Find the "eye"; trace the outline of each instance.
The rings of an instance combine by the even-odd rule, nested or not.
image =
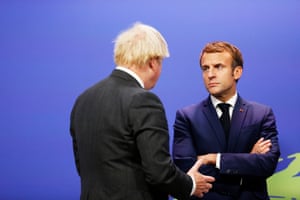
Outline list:
[[[209,67],[207,66],[202,66],[201,68],[203,72],[208,71]]]
[[[219,71],[223,69],[225,67],[223,65],[219,64],[220,65],[216,65],[215,68],[219,70]]]

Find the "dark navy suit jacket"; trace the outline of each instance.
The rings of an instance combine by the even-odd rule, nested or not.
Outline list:
[[[232,114],[230,134],[228,141],[226,143],[225,135],[215,109],[209,97],[200,103],[186,107],[177,111],[174,127],[174,132],[173,155],[175,162],[181,169],[185,171],[190,168],[195,161],[198,155],[213,153],[221,153],[220,170],[211,165],[202,166],[199,170],[204,174],[216,177],[216,183],[212,186],[225,191],[220,193],[213,190],[205,195],[203,199],[230,199],[226,191],[226,187],[232,185],[237,189],[234,199],[248,200],[259,199],[269,199],[267,191],[266,179],[274,173],[280,155],[280,151],[278,141],[278,134],[276,126],[275,117],[270,107],[253,102],[249,102],[238,96],[238,98]],[[271,150],[265,154],[249,154],[254,145],[261,137],[271,140],[272,144]]]

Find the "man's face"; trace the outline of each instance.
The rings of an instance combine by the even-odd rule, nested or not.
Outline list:
[[[204,53],[202,57],[201,64],[202,74],[204,83],[207,90],[210,94],[214,96],[218,99],[225,102],[235,94],[236,90],[236,81],[241,77],[242,71],[242,67],[236,67],[234,70],[232,67],[232,58],[230,54],[226,52],[216,53]]]

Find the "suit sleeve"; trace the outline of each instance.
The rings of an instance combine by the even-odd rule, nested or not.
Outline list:
[[[192,136],[191,135],[191,129],[189,125],[190,123],[181,110],[176,111],[176,116],[174,126],[174,130],[173,151],[173,158],[176,165],[181,169],[186,172],[190,169],[195,162],[197,158],[197,155]]]
[[[145,177],[147,182],[152,185],[157,186],[161,189],[167,192],[174,197],[180,199],[187,199],[190,197],[190,193],[192,189],[192,181],[190,177],[178,169],[172,161],[169,151],[169,139],[168,126],[163,105],[157,96],[149,92],[143,92],[145,93],[140,93],[134,96],[131,103],[129,114],[129,124],[131,124],[132,130],[136,137],[137,145],[141,158],[142,166],[145,173]]]
[[[221,153],[221,166],[220,173],[225,174],[246,175],[250,176],[267,177],[271,176],[274,172],[276,168],[280,154],[280,150],[278,140],[278,132],[276,126],[275,117],[271,108],[266,107],[263,113],[264,113],[262,122],[259,124],[260,128],[260,136],[266,139],[270,139],[272,143],[272,146],[269,152],[265,154],[236,153]]]
[[[78,147],[75,131],[75,119],[74,115],[76,107],[76,102],[71,112],[70,121],[70,133],[72,138],[73,154],[74,152],[75,163],[78,174],[80,175],[79,157]]]

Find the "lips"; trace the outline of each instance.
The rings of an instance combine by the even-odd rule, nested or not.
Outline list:
[[[218,83],[212,82],[214,83],[208,83],[208,87],[214,87],[218,86]]]

